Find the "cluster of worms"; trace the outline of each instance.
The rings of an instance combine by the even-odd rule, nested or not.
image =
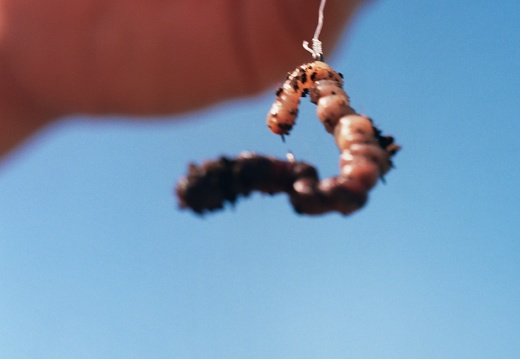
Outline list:
[[[315,61],[299,67],[287,76],[286,80],[276,93],[276,99],[267,116],[267,125],[273,133],[283,136],[288,135],[295,123],[301,97],[309,96],[312,103],[317,104],[317,115],[327,131],[333,135],[340,152],[340,174],[335,177],[320,180],[316,169],[312,165],[289,158],[285,160],[249,153],[244,153],[235,158],[222,157],[216,160],[204,162],[200,165],[191,164],[187,176],[181,179],[175,189],[181,208],[189,208],[199,214],[224,208],[226,202],[233,204],[239,196],[246,196],[255,191],[270,194],[287,193],[296,212],[302,214],[316,215],[331,212],[338,212],[345,215],[360,209],[367,201],[369,191],[392,167],[392,157],[400,148],[391,136],[383,136],[381,131],[375,127],[371,119],[354,111],[350,105],[349,97],[343,89],[343,77],[323,61]]]

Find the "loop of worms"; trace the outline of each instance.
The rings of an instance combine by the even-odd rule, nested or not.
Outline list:
[[[340,152],[340,175],[320,181],[316,169],[307,163],[290,160],[285,160],[249,153],[242,154],[235,158],[222,157],[216,160],[206,162],[199,166],[191,164],[187,176],[181,179],[175,189],[181,208],[189,208],[199,214],[223,208],[226,202],[234,203],[240,195],[247,196],[254,191],[271,194],[283,192],[287,193],[296,212],[302,214],[316,215],[331,212],[338,212],[344,215],[352,213],[360,208],[366,203],[369,191],[392,167],[391,157],[400,149],[391,136],[383,136],[381,131],[375,127],[371,119],[354,111],[350,105],[349,97],[343,89],[343,76],[321,61],[315,61],[299,67],[287,75],[286,82],[276,91],[276,99],[267,116],[267,125],[274,134],[284,136],[289,134],[296,120],[300,98],[309,95],[311,102],[317,105],[317,115],[327,131],[333,135]]]

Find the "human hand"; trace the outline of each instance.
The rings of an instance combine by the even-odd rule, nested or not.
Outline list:
[[[0,158],[42,127],[66,115],[77,113],[91,114],[164,115],[192,110],[228,98],[253,94],[280,80],[285,72],[311,57],[301,46],[302,40],[310,40],[316,26],[319,0],[218,0],[208,1],[78,0],[66,2],[55,0],[0,0]],[[362,0],[329,0],[325,9],[325,25],[321,36],[326,52],[335,42]]]

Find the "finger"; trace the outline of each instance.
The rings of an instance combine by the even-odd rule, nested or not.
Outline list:
[[[319,0],[217,0],[200,3],[189,0],[144,2],[137,0],[112,0],[101,2],[92,0],[35,2],[30,0],[2,0],[0,4],[0,19],[4,19],[0,33],[0,79],[3,89],[0,94],[0,120],[27,132],[54,118],[73,113],[108,114],[119,113],[137,115],[163,115],[190,110],[232,97],[256,93],[276,81],[294,65],[310,59],[310,55],[301,47],[302,40],[311,40],[317,21]],[[361,0],[329,0],[325,9],[325,24],[322,36],[326,51],[337,39]],[[8,106],[12,108],[8,115],[3,113]]]
[[[112,0],[101,5],[97,2],[88,0],[66,3],[56,0],[38,2],[18,0],[6,3],[6,18],[19,22],[18,28],[7,34],[2,48],[8,65],[16,75],[18,84],[26,93],[53,108],[57,112],[125,112],[139,114],[163,114],[187,110],[232,96],[255,93],[274,81],[289,68],[309,58],[301,46],[302,39],[310,39],[316,26],[319,1],[284,0],[240,1],[224,0],[205,2],[203,6],[190,0],[171,2],[151,2]],[[329,0],[326,9],[326,24],[322,35],[327,50],[336,39],[360,1],[356,0]]]

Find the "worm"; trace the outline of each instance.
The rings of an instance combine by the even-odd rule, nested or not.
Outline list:
[[[364,206],[368,198],[368,193],[387,172],[393,167],[392,158],[401,147],[394,142],[393,136],[382,135],[382,131],[377,128],[369,117],[357,113],[350,105],[350,100],[343,88],[343,76],[321,61],[316,61],[302,65],[287,75],[285,83],[276,91],[276,99],[267,115],[267,125],[273,134],[284,136],[289,134],[296,120],[300,98],[309,94],[310,101],[317,105],[317,116],[328,133],[332,134],[340,153],[339,160],[340,172],[338,176],[320,180],[317,169],[309,164],[292,159],[284,160],[252,153],[243,153],[235,158],[224,157],[198,165],[194,164],[189,165],[188,175],[179,181],[175,190],[181,208],[189,208],[199,214],[224,208],[226,202],[234,204],[239,196],[248,196],[254,191],[268,194],[287,193],[294,209],[298,214],[318,215],[330,212],[337,212],[344,215],[351,214]]]
[[[267,117],[267,125],[273,133],[281,135],[288,135],[294,125],[298,112],[298,108],[301,97],[309,92],[315,85],[317,81],[323,80],[327,80],[338,85],[337,87],[341,88],[343,81],[343,76],[335,71],[326,63],[320,61],[317,61],[302,65],[292,72],[287,74],[286,81],[276,92],[277,97],[270,110]]]
[[[189,208],[198,214],[223,209],[226,202],[234,204],[240,196],[247,197],[254,191],[272,195],[279,193],[288,193],[292,204],[296,212],[302,214],[319,214],[334,210],[344,214],[348,214],[363,206],[368,198],[365,190],[358,186],[351,186],[345,181],[320,181],[317,170],[312,166],[304,162],[282,160],[277,158],[250,153],[243,153],[235,158],[230,158],[223,156],[216,160],[206,161],[200,165],[190,164],[187,176],[181,179],[177,185],[176,192],[181,208]],[[341,182],[343,186],[337,186]]]

